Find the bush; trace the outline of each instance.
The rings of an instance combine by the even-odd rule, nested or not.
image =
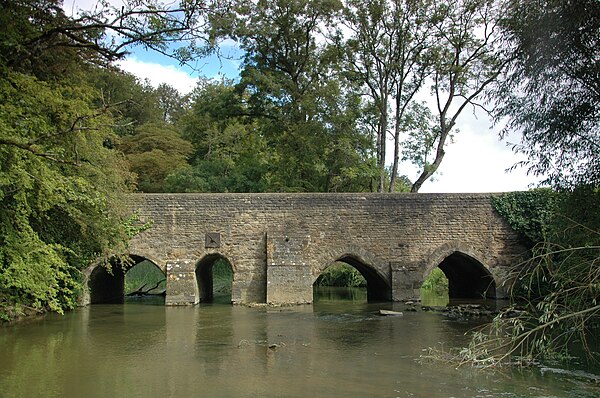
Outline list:
[[[354,287],[366,287],[367,283],[363,276],[353,267],[341,262],[337,262],[325,269],[325,270],[319,277],[315,283],[316,286]]]
[[[443,294],[448,294],[448,280],[442,270],[438,268],[436,268],[428,275],[420,289],[429,290],[436,293]]]

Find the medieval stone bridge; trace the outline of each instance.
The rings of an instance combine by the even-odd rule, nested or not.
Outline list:
[[[310,303],[313,299],[313,283],[332,262],[341,261],[353,266],[366,278],[369,300],[401,300],[419,298],[422,281],[437,266],[448,276],[450,297],[504,297],[506,292],[505,280],[510,266],[516,263],[524,251],[517,235],[492,208],[490,194],[286,194],[265,193],[261,194],[137,194],[132,196],[132,209],[137,211],[142,222],[151,222],[153,226],[133,239],[130,245],[131,258],[135,260],[148,259],[166,273],[166,305],[194,304],[212,298],[212,266],[217,259],[226,258],[233,269],[232,303]],[[103,302],[115,294],[123,295],[123,276],[117,282],[101,267],[91,267],[87,272],[92,302]]]

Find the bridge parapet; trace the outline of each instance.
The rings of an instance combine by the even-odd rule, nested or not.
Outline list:
[[[488,276],[496,287],[502,286],[508,269],[524,252],[517,235],[492,208],[489,194],[270,194],[136,194],[131,197],[132,209],[137,211],[142,222],[153,221],[152,227],[131,241],[132,253],[154,259],[167,273],[167,304],[192,304],[199,301],[199,284],[195,271],[199,262],[207,256],[218,255],[227,259],[234,269],[232,301],[236,303],[264,302],[281,303],[312,303],[312,285],[321,272],[333,262],[341,260],[357,268],[368,280],[370,298],[398,300],[415,298],[424,279],[431,270],[441,264],[460,278],[470,267],[479,265],[481,269],[470,277]],[[502,289],[498,287],[493,294],[502,295]]]

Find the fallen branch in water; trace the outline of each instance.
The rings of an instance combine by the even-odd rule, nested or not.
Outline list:
[[[154,295],[163,295],[164,291],[157,293],[150,293],[150,292],[158,287],[162,282],[166,281],[165,277],[163,279],[159,281],[152,287],[146,290],[143,289],[147,286],[147,283],[145,283],[136,290],[132,292],[126,294],[126,296],[133,296]]]

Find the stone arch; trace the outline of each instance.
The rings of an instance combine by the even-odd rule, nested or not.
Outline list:
[[[483,260],[484,256],[472,247],[465,244],[452,242],[443,244],[427,258],[421,283],[432,272],[434,268],[439,267],[446,276],[448,280],[450,298],[496,298],[496,293],[497,279],[491,271],[485,264]]]
[[[194,271],[195,273],[196,298],[195,303],[197,304],[201,302],[209,302],[213,300],[213,266],[217,260],[222,259],[226,261],[231,268],[232,273],[235,279],[236,268],[231,260],[221,253],[211,253],[206,255],[196,262]]]
[[[110,272],[103,264],[97,263],[93,264],[84,271],[86,278],[86,289],[83,300],[85,304],[123,304],[125,295],[124,293],[125,275],[128,270],[143,261],[148,261],[158,268],[161,272],[165,273],[164,267],[161,268],[156,262],[146,257],[135,254],[128,254],[131,261],[123,266],[122,262],[115,258],[110,259]]]
[[[380,263],[376,257],[364,249],[357,247],[349,247],[344,250],[328,253],[327,258],[320,261],[318,267],[313,274],[313,279],[312,283],[314,284],[323,271],[328,267],[335,262],[343,262],[353,267],[364,277],[367,282],[367,301],[390,301],[392,297],[392,292],[389,274],[381,271],[383,267],[376,265]]]

